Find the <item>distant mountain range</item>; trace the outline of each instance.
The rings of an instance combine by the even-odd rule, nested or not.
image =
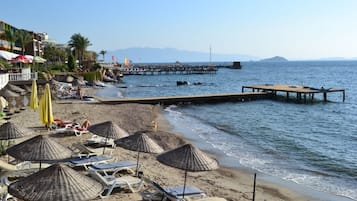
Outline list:
[[[126,57],[134,63],[173,63],[177,61],[182,62],[209,62],[210,58],[210,52],[204,52],[181,50],[173,48],[140,48],[134,48],[120,49],[112,51],[107,51],[106,57],[106,61],[111,61],[113,55],[118,63],[123,63],[125,58]],[[212,62],[223,61],[246,61],[257,60],[260,58],[254,56],[237,54],[217,54],[213,52],[211,54]]]
[[[133,47],[135,48],[120,49],[112,51],[108,50],[106,56],[106,62],[112,62],[112,56],[114,56],[116,62],[123,63],[126,57],[134,63],[173,63],[177,61],[182,62],[209,62],[210,58],[210,53],[208,52],[191,51],[175,49],[176,48],[162,48],[140,47]],[[288,61],[287,59],[281,56],[277,56],[270,58],[264,59],[254,56],[250,55],[238,54],[220,54],[213,51],[211,55],[212,62],[235,61],[248,61],[277,62]],[[312,61],[317,61],[348,60],[357,60],[357,57],[352,58],[334,57],[327,58],[309,59],[307,60]],[[291,61],[306,61],[303,59],[288,59]],[[98,57],[101,59],[101,55]]]

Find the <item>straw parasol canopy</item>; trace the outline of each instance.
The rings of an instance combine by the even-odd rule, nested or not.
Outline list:
[[[160,153],[164,151],[157,143],[145,134],[145,133],[149,131],[138,131],[132,135],[115,140],[115,144],[126,149],[136,151],[147,153]]]
[[[32,89],[30,86],[26,85],[24,85],[23,88],[29,93],[31,93]]]
[[[38,107],[38,102],[37,87],[36,81],[34,78],[32,81],[31,93],[30,100],[30,107],[31,109],[36,110]]]
[[[149,153],[160,153],[164,151],[155,141],[148,137],[145,133],[149,131],[139,131],[129,136],[115,140],[115,144],[126,149],[132,150],[138,152],[137,159],[137,163],[136,172],[138,171],[139,159],[140,158],[139,154],[140,152]]]
[[[186,144],[182,146],[172,150],[166,152],[157,156],[157,159],[162,163],[169,166],[185,170],[192,171],[206,171],[216,169],[218,168],[218,164],[217,161],[209,157],[203,152],[201,151],[197,148],[190,144]]]
[[[9,84],[8,85],[7,83],[6,88],[17,93],[24,94],[26,93],[26,90],[22,88],[15,85]]]
[[[87,130],[99,136],[105,137],[106,141],[105,144],[107,144],[107,142],[108,138],[117,139],[124,137],[129,136],[129,135],[126,131],[121,128],[116,124],[111,121],[108,121],[104,122],[92,125],[87,128]],[[103,155],[105,152],[105,146],[103,149]]]
[[[88,131],[89,131],[97,135],[107,138],[118,139],[124,137],[129,136],[129,135],[125,130],[121,128],[116,124],[111,121],[105,121],[107,122],[97,123],[99,124],[94,124],[88,127]]]
[[[11,147],[6,150],[7,153],[17,159],[25,161],[38,161],[38,162],[62,160],[68,158],[72,157],[72,151],[66,147],[58,143],[52,139],[47,136],[38,135],[36,136],[16,145]]]
[[[26,129],[20,128],[13,123],[9,122],[6,122],[0,126],[0,140],[4,140],[15,139],[23,137],[30,134],[31,132],[31,131]]]
[[[21,179],[11,184],[8,188],[9,193],[14,196],[21,199],[28,201],[47,201],[51,200],[62,201],[75,201],[90,200],[96,198],[100,194],[103,189],[103,185],[93,179],[82,174],[74,170],[63,164],[56,164],[49,167],[31,175],[27,177]]]
[[[1,90],[0,93],[1,95],[7,98],[13,97],[17,97],[21,96],[17,93],[5,88],[6,89]]]
[[[185,170],[185,176],[183,192],[183,198],[184,196],[186,184],[187,174],[188,171],[207,171],[216,169],[219,167],[217,161],[209,157],[203,152],[197,148],[190,144],[186,144],[182,146],[172,150],[168,151],[157,156],[157,160],[162,163],[166,165],[180,169]]]

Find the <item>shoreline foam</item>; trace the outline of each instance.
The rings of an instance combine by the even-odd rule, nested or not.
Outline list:
[[[308,200],[339,201],[354,201],[351,198],[333,194],[327,192],[323,192],[315,190],[309,187],[287,180],[274,176],[263,173],[248,167],[242,166],[238,161],[231,158],[221,151],[206,145],[204,145],[208,143],[202,142],[200,138],[196,136],[188,138],[175,129],[173,125],[171,125],[167,128],[170,128],[169,132],[173,132],[183,137],[185,140],[190,141],[196,144],[203,150],[210,153],[220,160],[221,166],[227,168],[231,171],[243,171],[243,174],[254,175],[254,173],[257,173],[257,182],[262,182],[262,185],[274,185],[277,189],[286,188],[294,192],[291,193],[301,195]],[[161,123],[166,123],[170,124],[169,117],[162,112],[160,115],[165,117],[160,118],[166,120]]]
[[[122,127],[130,133],[140,130],[146,130],[151,128],[151,124],[153,120],[159,121],[158,132],[152,135],[157,139],[160,139],[159,143],[166,144],[165,149],[170,149],[186,142],[183,138],[171,132],[172,128],[158,106],[133,104],[119,105],[106,105],[94,103],[85,103],[76,101],[59,104],[54,101],[53,106],[54,116],[66,120],[75,120],[82,123],[86,118],[93,124],[109,120],[113,121]],[[224,197],[228,200],[232,201],[251,200],[252,194],[253,177],[251,173],[243,169],[234,169],[226,167],[222,167],[216,171],[204,172],[189,172],[188,184],[198,186],[210,196],[215,196]],[[183,171],[163,165],[156,161],[155,156],[150,154],[142,154],[142,162],[144,169],[144,174],[164,186],[173,185],[179,185],[183,183]],[[256,196],[256,200],[272,200],[276,201],[289,200],[299,201],[308,200],[317,200],[296,192],[294,188],[280,186],[273,183],[262,181],[258,174],[258,182]],[[38,112],[27,110],[13,116],[11,121],[21,126],[34,129],[38,133],[47,134],[46,129],[38,129],[43,127],[39,119]],[[55,135],[51,134],[49,135],[64,145],[69,146],[74,142],[80,141],[82,142],[91,137],[91,134],[86,134],[79,137],[72,135]],[[115,193],[107,199],[108,201],[121,200],[126,201],[141,200],[140,195],[131,193]],[[118,160],[134,160],[137,153],[117,147],[113,155]]]

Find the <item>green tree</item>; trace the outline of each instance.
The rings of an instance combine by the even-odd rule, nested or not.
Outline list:
[[[47,62],[56,63],[61,63],[67,60],[68,58],[66,50],[62,48],[59,48],[55,46],[46,46],[44,49],[44,58],[47,59]]]
[[[16,42],[17,38],[14,31],[11,29],[6,29],[4,35],[6,39],[10,44],[10,51],[13,52],[14,44]]]
[[[75,33],[77,34],[72,35],[69,42],[68,43],[70,47],[74,48],[76,58],[79,60],[80,65],[81,65],[83,60],[84,60],[84,54],[88,46],[92,45],[91,44],[88,38],[87,38],[83,36],[79,33]]]
[[[74,55],[69,54],[68,57],[68,69],[71,73],[72,72],[76,69],[76,65],[75,60],[73,56]]]
[[[102,50],[98,53],[101,54],[103,57],[103,61],[105,61],[105,54],[108,52],[106,50]]]
[[[87,60],[92,61],[96,61],[98,57],[98,54],[94,51],[86,51],[85,54],[85,58],[86,56]]]
[[[20,29],[22,30],[17,30],[15,33],[17,39],[20,43],[22,51],[22,54],[25,55],[25,47],[28,43],[32,42],[33,38],[31,34],[25,30]]]

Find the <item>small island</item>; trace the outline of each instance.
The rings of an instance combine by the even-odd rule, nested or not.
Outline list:
[[[262,62],[284,62],[289,61],[285,58],[280,56],[275,56],[273,57],[260,60]]]

